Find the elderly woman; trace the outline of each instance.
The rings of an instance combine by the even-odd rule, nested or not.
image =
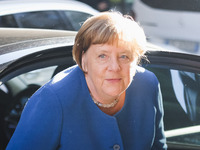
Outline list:
[[[73,49],[73,56],[78,65],[72,67],[63,71],[57,75],[52,80],[37,91],[29,100],[22,114],[21,118],[14,134],[6,149],[17,149],[22,150],[26,149],[41,150],[51,150],[55,149],[64,150],[108,150],[112,149],[119,150],[148,150],[152,149],[159,150],[166,149],[166,142],[163,130],[163,111],[161,98],[158,81],[154,74],[136,65],[144,54],[146,38],[143,31],[135,21],[128,17],[115,12],[104,12],[88,19],[82,26],[76,37]]]

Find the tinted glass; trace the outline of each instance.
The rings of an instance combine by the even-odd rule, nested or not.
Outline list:
[[[82,24],[87,18],[91,16],[90,14],[81,12],[73,11],[39,11],[37,12],[33,12],[19,13],[12,15],[10,15],[0,16],[0,27],[12,27],[31,28],[51,29],[62,29],[67,30],[78,31],[80,28]]]
[[[56,66],[52,66],[46,68],[34,70],[33,71],[22,74],[8,81],[4,84],[0,86],[0,105],[3,109],[0,110],[1,114],[3,114],[0,118],[3,121],[1,125],[2,132],[0,135],[0,140],[4,139],[5,143],[7,143],[11,137],[17,125],[23,109],[27,101],[32,94],[39,88],[51,79],[54,72],[56,68]]]
[[[51,29],[72,29],[71,27],[66,24],[65,23],[63,19],[59,13],[55,11],[41,11],[37,12],[30,12],[15,14],[15,17],[18,23],[19,27],[30,28],[34,28]]]
[[[191,72],[187,72],[179,70],[166,69],[158,68],[147,68],[154,72],[158,78],[161,88],[163,98],[164,112],[164,122],[167,140],[171,142],[180,142],[186,144],[195,144],[200,145],[200,131],[195,129],[200,127],[198,126],[200,123],[200,83],[199,74]],[[179,132],[174,129],[182,130]]]
[[[90,14],[85,13],[81,12],[69,11],[65,11],[65,14],[70,21],[70,22],[75,30],[79,30],[82,24],[85,20],[91,16]]]
[[[7,15],[3,16],[0,16],[0,27],[17,27],[18,26],[14,17],[12,16],[14,15]]]

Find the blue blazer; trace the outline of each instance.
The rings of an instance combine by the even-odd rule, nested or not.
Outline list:
[[[138,70],[126,92],[125,104],[121,110],[113,116],[108,115],[101,111],[94,103],[90,95],[83,72],[77,65],[58,74],[49,82],[38,90],[29,100],[24,109],[17,127],[7,147],[7,150],[53,150],[57,149],[62,150],[109,150],[113,149],[128,150],[161,150],[166,149],[166,141],[163,129],[163,109],[158,81],[154,74],[141,68]]]

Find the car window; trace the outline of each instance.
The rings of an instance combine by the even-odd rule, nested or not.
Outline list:
[[[50,80],[53,74],[55,69],[56,69],[56,66],[51,66],[53,67],[42,68],[44,69],[39,69],[26,73],[23,74],[17,77],[21,78],[21,80],[27,84],[36,84],[41,86],[43,85]]]
[[[65,15],[67,16],[75,30],[78,31],[80,28],[82,24],[85,20],[91,16],[90,14],[81,12],[71,11],[65,11]]]
[[[20,75],[6,82],[7,87],[9,87],[10,91],[11,91],[13,96],[17,95],[20,92],[25,89],[30,85],[36,85],[41,86],[43,85],[50,80],[53,74],[55,69],[56,69],[56,66],[51,66],[53,67],[49,67],[41,69],[34,70]]]
[[[82,24],[87,18],[91,16],[92,15],[87,13],[75,11],[36,11],[38,12],[34,12],[16,13],[18,14],[0,16],[0,27],[13,27],[28,28],[32,28],[51,29],[62,29],[67,30],[78,31],[80,28]]]
[[[39,11],[37,12],[33,12],[19,13],[14,15],[19,26],[19,27],[28,28],[34,28],[51,29],[69,29],[70,31],[71,27],[69,26],[66,25],[68,24],[65,24],[62,18],[58,12],[56,11]]]
[[[6,15],[4,16],[0,16],[0,27],[18,27],[17,23],[13,15]]]
[[[160,83],[163,98],[164,114],[164,125],[168,142],[175,142],[187,144],[195,144],[200,145],[200,130],[194,130],[194,128],[200,128],[200,76],[198,73],[190,72],[179,70],[162,68],[158,68],[148,67],[149,70],[153,71],[156,75]]]
[[[21,115],[23,109],[26,103],[33,93],[52,78],[56,70],[57,66],[50,66],[52,67],[48,67],[41,69],[34,70],[30,72],[24,73],[20,75],[13,78],[2,85],[0,87],[0,102],[4,102],[4,104],[0,105],[5,109],[4,114],[4,128],[6,139],[4,140],[9,140],[11,137],[17,125]],[[7,95],[7,96],[4,95],[8,94]]]

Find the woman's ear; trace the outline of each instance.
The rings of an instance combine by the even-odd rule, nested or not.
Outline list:
[[[83,51],[82,54],[82,61],[81,59],[82,63],[81,61],[82,65],[82,68],[85,73],[87,73],[87,57],[86,59],[87,55],[86,52]]]

